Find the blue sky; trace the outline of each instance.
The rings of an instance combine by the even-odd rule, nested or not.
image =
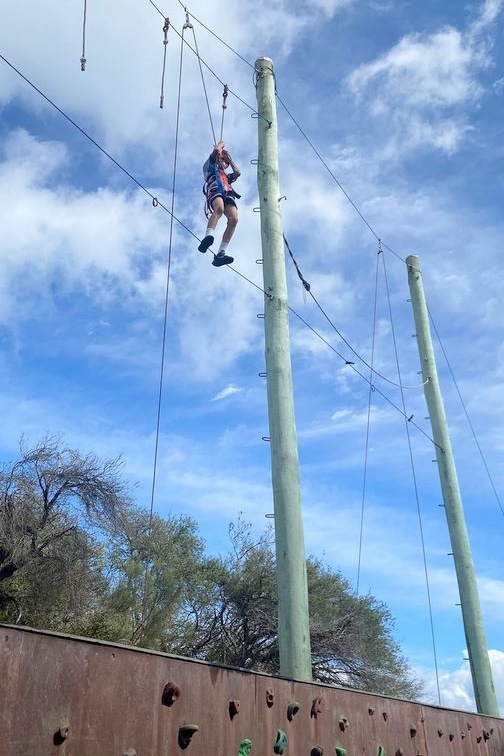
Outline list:
[[[260,241],[256,179],[257,129],[252,68],[210,34],[200,21],[251,63],[263,54],[273,58],[279,98],[280,179],[284,230],[295,257],[321,308],[362,359],[369,361],[374,337],[374,368],[393,383],[375,377],[371,403],[365,498],[363,485],[369,387],[319,336],[368,376],[368,369],[346,346],[302,287],[288,258],[289,304],[318,334],[292,315],[291,340],[306,547],[356,584],[362,502],[364,497],[360,587],[387,603],[396,619],[397,636],[412,666],[431,683],[433,659],[419,523],[403,415],[392,406],[401,406],[393,337],[397,345],[406,405],[421,430],[409,425],[425,543],[443,706],[473,708],[456,584],[421,382],[404,258],[419,255],[429,306],[457,385],[437,345],[438,366],[458,469],[500,705],[504,712],[504,578],[502,562],[503,513],[481,459],[457,391],[461,394],[499,497],[503,490],[502,452],[504,348],[502,336],[503,144],[501,135],[504,97],[503,0],[461,3],[435,0],[327,0],[224,3],[196,0],[189,7],[201,56],[215,130],[220,131],[222,81],[230,86],[223,137],[240,168],[240,223],[230,247],[237,270],[261,288]],[[62,433],[69,444],[108,457],[122,455],[140,505],[150,504],[171,217],[0,59],[0,414],[0,459],[15,459],[21,434],[34,442],[47,433]],[[187,513],[196,519],[211,551],[227,549],[227,524],[242,512],[259,532],[272,508],[265,388],[261,291],[229,269],[214,269],[191,234],[175,222],[173,229],[165,359],[155,508],[161,513]],[[81,73],[83,4],[4,0],[0,8],[0,53],[84,129],[155,196],[170,208],[180,47],[178,34],[168,32],[164,109],[159,109],[164,14],[179,32],[186,17],[180,3],[137,0],[87,2],[86,71]],[[186,49],[183,65],[174,214],[198,237],[204,234],[201,167],[214,142],[196,58]]]

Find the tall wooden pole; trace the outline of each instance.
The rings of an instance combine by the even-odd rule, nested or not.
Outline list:
[[[299,467],[294,410],[289,331],[288,307],[283,235],[279,205],[279,189],[275,90],[272,60],[260,57],[255,63],[258,110],[258,188],[259,192],[265,299],[265,347],[273,490],[278,598],[278,636],[281,676],[307,681],[312,679],[306,566],[301,504]]]
[[[412,254],[406,260],[418,345],[422,368],[425,396],[431,422],[442,492],[460,595],[462,614],[477,709],[479,713],[499,718],[499,713],[490,664],[470,547],[454,459],[438,377],[429,324],[428,314],[418,258]]]

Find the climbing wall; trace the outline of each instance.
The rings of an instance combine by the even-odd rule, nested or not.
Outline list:
[[[318,684],[297,682],[107,643],[0,625],[0,756],[275,756],[488,756],[504,756],[504,720],[412,703]]]

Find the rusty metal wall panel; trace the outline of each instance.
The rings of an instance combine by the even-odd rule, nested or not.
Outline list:
[[[372,756],[504,756],[504,720],[487,717],[311,683],[301,683],[117,645],[0,625],[0,756],[239,756],[241,743],[243,756],[280,756],[282,736],[287,737],[282,756]],[[183,727],[188,739],[188,744],[178,740]],[[163,699],[163,690],[172,682],[171,693]]]

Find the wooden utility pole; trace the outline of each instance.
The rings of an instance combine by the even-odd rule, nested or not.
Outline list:
[[[429,413],[436,450],[436,455],[445,510],[451,542],[460,596],[463,621],[477,709],[479,713],[499,718],[499,713],[487,648],[472,558],[456,470],[442,397],[437,372],[426,303],[418,257],[412,255],[407,257],[408,276],[424,385],[425,397]]]
[[[279,189],[276,110],[274,78],[272,60],[260,57],[255,64],[255,70],[258,110],[258,138],[259,144],[257,177],[259,194],[265,299],[265,348],[273,491],[278,597],[278,636],[281,676],[307,681],[312,680],[306,566],[300,490],[300,479],[294,409],[289,331],[289,321],[283,235],[279,204]]]

